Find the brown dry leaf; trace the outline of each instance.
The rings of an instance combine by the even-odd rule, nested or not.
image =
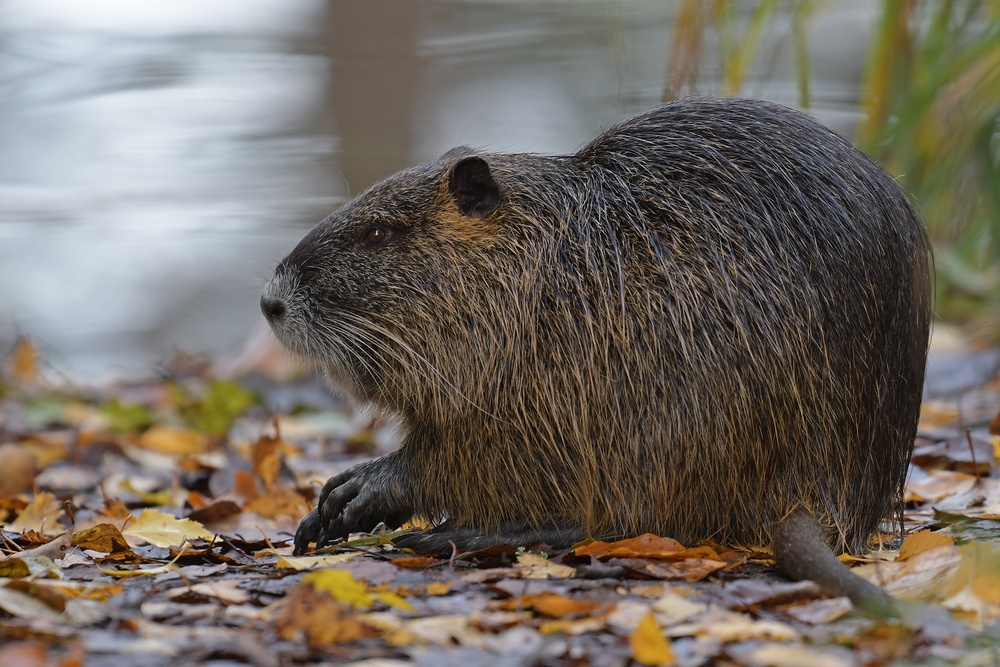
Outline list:
[[[212,442],[206,435],[194,430],[162,426],[153,426],[136,439],[139,446],[162,453],[175,456],[200,454],[209,451]]]
[[[727,567],[727,563],[723,561],[697,558],[693,558],[676,562],[643,563],[643,562],[628,561],[630,568],[657,578],[674,580],[679,579],[689,582],[700,581],[711,574]]]
[[[28,338],[22,336],[18,338],[13,349],[7,359],[10,376],[16,382],[28,385],[36,385],[40,378],[38,354],[36,348]]]
[[[574,553],[578,556],[590,556],[598,558],[616,557],[621,558],[668,558],[685,550],[684,546],[670,538],[663,538],[647,533],[635,538],[608,543],[601,541],[595,541],[587,545],[575,549]]]
[[[537,554],[525,552],[518,556],[515,566],[521,572],[523,577],[529,579],[560,579],[573,577],[576,572],[575,568],[555,563]]]
[[[669,641],[663,634],[652,612],[643,617],[629,639],[633,659],[641,665],[654,666],[662,666],[675,664],[675,660]]]
[[[509,611],[532,610],[540,614],[554,618],[561,618],[571,616],[587,615],[608,610],[611,605],[571,598],[555,593],[546,592],[526,595],[506,600],[499,605],[500,609]]]
[[[905,537],[900,547],[897,561],[904,561],[921,553],[930,549],[942,546],[949,546],[954,545],[954,538],[940,533],[927,530],[913,533]]]
[[[21,578],[30,576],[31,570],[25,559],[14,556],[8,556],[0,560],[0,577],[7,578]]]
[[[941,470],[927,471],[926,476],[919,476],[915,473],[906,483],[905,492],[906,500],[915,502],[926,501],[935,502],[950,496],[966,492],[976,484],[976,477],[965,473]]]
[[[417,570],[422,570],[427,568],[440,562],[438,559],[429,557],[405,557],[403,558],[396,558],[391,561],[393,565],[406,569]]]
[[[265,484],[265,488],[271,489],[280,477],[281,458],[280,454],[281,446],[280,437],[273,437],[266,435],[261,435],[257,442],[251,447],[251,459],[253,473],[260,477]]]
[[[106,523],[102,523],[75,533],[72,537],[72,545],[82,548],[106,553],[128,551],[129,547],[121,532],[113,525]]]
[[[211,540],[213,536],[199,523],[186,519],[179,519],[171,515],[150,509],[144,509],[139,519],[127,527],[121,532],[126,539],[141,540],[160,547],[177,546],[188,540],[200,539]]]
[[[306,585],[297,587],[290,592],[281,614],[274,622],[279,638],[290,641],[298,641],[303,636],[310,646],[320,646],[354,641],[361,638],[377,636],[377,632],[352,614],[351,605],[337,600],[329,592]]]
[[[106,498],[103,514],[109,518],[121,520],[131,520],[134,518],[131,513],[122,501],[116,497]]]
[[[257,485],[253,476],[248,472],[241,470],[237,470],[234,474],[234,485],[232,494],[241,499],[245,503],[257,497],[258,493]]]
[[[35,457],[23,447],[17,444],[8,443],[0,445],[0,495],[12,495],[30,490],[38,470]]]
[[[279,516],[287,516],[299,518],[305,515],[311,509],[306,499],[292,488],[287,486],[273,486],[260,495],[246,503],[243,508],[245,512],[254,512],[263,516],[271,518]]]
[[[62,512],[62,505],[51,492],[43,492],[36,495],[32,501],[26,506],[15,521],[7,526],[8,530],[15,532],[23,532],[33,530],[46,535],[55,535],[63,532],[57,521]]]
[[[997,414],[991,421],[989,427],[989,434],[1000,436],[1000,410]]]

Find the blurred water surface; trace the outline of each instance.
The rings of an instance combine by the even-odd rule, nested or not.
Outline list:
[[[58,365],[77,377],[140,374],[178,349],[216,357],[236,352],[259,323],[259,286],[277,262],[307,230],[347,198],[402,167],[434,158],[456,144],[477,144],[504,151],[571,152],[618,119],[661,100],[676,3],[656,0],[507,0],[217,0],[207,3],[190,0],[0,0],[0,348],[10,345],[18,333],[31,334]],[[854,129],[865,50],[878,8],[866,0],[828,0],[810,25],[812,87],[812,114],[849,137]],[[787,28],[778,22],[770,30],[742,94],[797,105]],[[701,92],[713,93],[710,62]],[[756,3],[743,3],[738,20]]]

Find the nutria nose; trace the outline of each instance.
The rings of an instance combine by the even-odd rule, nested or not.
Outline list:
[[[260,302],[261,310],[268,322],[273,324],[281,320],[285,313],[286,308],[284,302],[279,299],[270,298],[265,295],[263,295]]]

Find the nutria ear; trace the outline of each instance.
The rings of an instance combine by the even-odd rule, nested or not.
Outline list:
[[[468,157],[460,160],[452,167],[449,178],[449,191],[453,197],[461,214],[476,218],[482,218],[492,214],[500,205],[500,190],[490,171],[488,163],[480,157]]]

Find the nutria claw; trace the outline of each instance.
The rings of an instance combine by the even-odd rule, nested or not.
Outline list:
[[[384,482],[388,479],[397,479],[398,456],[392,454],[373,460],[358,464],[328,480],[321,491],[317,508],[308,514],[299,526],[294,539],[296,555],[303,555],[310,541],[315,541],[319,549],[338,539],[346,539],[351,532],[369,532],[382,522],[390,528],[396,528],[412,516],[413,512],[399,486],[390,487]]]

